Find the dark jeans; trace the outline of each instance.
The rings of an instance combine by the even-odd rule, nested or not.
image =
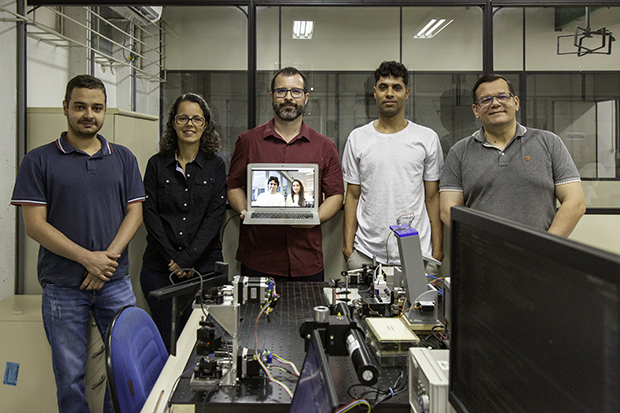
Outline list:
[[[276,282],[289,281],[321,282],[325,281],[324,280],[324,270],[322,270],[318,273],[313,275],[308,276],[294,277],[290,277],[278,276],[269,274],[254,270],[250,268],[243,264],[241,264],[241,276],[260,277],[269,277],[273,278]]]
[[[142,266],[140,277],[140,282],[143,293],[151,311],[151,315],[161,335],[168,352],[170,352],[171,341],[172,311],[172,299],[168,298],[160,300],[149,296],[150,292],[170,285],[169,272],[165,272],[153,270],[145,266]],[[178,337],[186,324],[192,311],[193,296],[192,299],[183,311],[177,326],[176,337]],[[188,280],[173,276],[174,284]]]

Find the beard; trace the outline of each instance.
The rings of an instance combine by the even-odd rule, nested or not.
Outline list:
[[[102,124],[99,124],[96,119],[91,122],[94,126],[88,127],[82,125],[82,119],[78,120],[70,119],[68,122],[68,127],[71,131],[76,137],[84,138],[86,139],[91,138],[97,134],[100,130],[102,128]]]
[[[279,104],[275,102],[272,102],[273,109],[277,116],[286,121],[291,121],[297,118],[302,115],[305,109],[305,104],[300,104],[288,102],[284,102]],[[290,110],[289,108],[293,108],[295,110]]]

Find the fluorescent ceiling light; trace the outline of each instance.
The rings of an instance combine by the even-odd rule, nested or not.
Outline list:
[[[413,37],[419,39],[429,39],[435,36],[449,25],[449,24],[453,22],[453,19],[450,20],[438,18],[437,19],[433,18]]]
[[[293,39],[311,39],[313,34],[314,22],[312,21],[294,21],[293,27],[293,31],[292,35]]]

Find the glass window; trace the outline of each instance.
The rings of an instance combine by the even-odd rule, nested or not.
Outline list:
[[[403,47],[402,54],[402,61],[409,70],[416,71],[482,71],[482,9],[478,7],[408,7],[403,9],[402,38]]]
[[[274,7],[257,8],[257,75],[256,80],[257,124],[269,121],[273,114],[269,92],[271,78],[280,67],[294,66],[303,71],[309,80],[310,100],[303,118],[309,126],[333,139],[341,152],[350,131],[378,117],[373,95],[374,69],[384,60],[402,60],[410,71],[410,96],[405,109],[406,118],[435,130],[441,138],[445,154],[453,143],[469,135],[479,127],[472,110],[471,88],[482,72],[482,9],[478,7]],[[576,26],[585,27],[585,8],[579,13],[565,13],[565,9],[505,7],[494,9],[494,63],[496,70],[511,80],[523,102],[517,120],[527,126],[551,130],[561,136],[585,179],[615,179],[618,175],[618,99],[620,95],[620,54],[583,56],[559,55],[556,51],[574,49],[570,41],[567,47],[562,36],[575,34]],[[166,40],[167,82],[163,84],[162,115],[166,112],[177,94],[190,91],[203,94],[212,105],[223,142],[222,154],[228,161],[239,133],[247,129],[247,18],[243,10],[235,7],[169,7],[164,16],[172,29]],[[619,7],[592,9],[590,26],[620,32]],[[312,38],[293,39],[294,21],[313,21]],[[449,24],[437,33],[427,35],[422,30],[432,19],[445,19]],[[209,52],[197,53],[202,48]]]
[[[160,112],[162,127],[167,120],[168,112],[174,101],[180,94],[190,92],[199,94],[207,100],[214,115],[217,130],[222,140],[222,147],[219,153],[228,164],[238,135],[247,129],[247,17],[244,10],[234,7],[164,7],[164,14],[167,30],[166,43],[166,82],[162,83]]]
[[[534,7],[530,8],[499,8],[494,10],[494,65],[496,70],[513,72],[516,77],[523,72],[524,84],[517,88],[518,94],[522,97],[521,118],[524,125],[549,130],[557,134],[566,145],[580,173],[588,207],[604,207],[617,208],[620,204],[620,193],[617,188],[617,180],[620,175],[620,131],[619,122],[620,110],[618,106],[620,97],[620,54],[610,46],[610,35],[604,38],[601,34],[603,27],[607,33],[620,33],[620,7],[590,7],[589,12],[589,28],[593,32],[591,36],[586,35],[588,28],[586,7]],[[592,54],[584,53],[587,49],[597,52]]]
[[[247,129],[247,73],[243,71],[167,71],[167,82],[162,84],[162,106],[161,122],[162,128],[167,120],[168,112],[176,98],[181,94],[190,92],[199,94],[205,98],[209,104],[216,123],[216,128],[222,141],[222,147],[219,153],[228,164],[238,135]]]
[[[260,8],[257,12],[257,35],[258,69],[276,69],[280,67],[293,66],[302,71],[373,70],[382,60],[398,60],[400,44],[400,9],[396,7],[323,7],[298,7]],[[293,27],[295,21],[313,21],[312,38],[293,39]],[[274,38],[273,34],[279,26],[280,39]]]
[[[620,93],[620,74],[590,73],[575,74],[571,73],[538,73],[527,76],[527,126],[550,130],[560,136],[572,155],[573,159],[583,178],[618,178],[617,125],[617,104]]]

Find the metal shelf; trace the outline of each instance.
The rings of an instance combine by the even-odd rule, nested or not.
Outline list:
[[[4,22],[25,22],[27,26],[27,36],[35,40],[53,47],[72,48],[82,48],[91,53],[95,62],[105,68],[129,67],[135,70],[136,77],[156,82],[164,82],[163,51],[165,46],[164,42],[165,32],[162,27],[164,22],[147,24],[143,26],[134,24],[120,17],[112,19],[103,17],[96,7],[75,7],[86,11],[85,21],[80,21],[66,14],[64,7],[43,7],[33,8],[24,16],[17,13],[11,9],[15,2],[0,5],[0,15],[7,14],[12,17],[0,18]],[[55,27],[51,27],[49,22],[42,18],[36,18],[40,9],[46,10],[56,16]],[[69,26],[75,29],[81,30],[87,35],[82,39],[76,39],[66,34]],[[111,46],[112,52],[106,51],[94,46],[103,42]],[[101,31],[94,29],[105,26],[109,28],[110,34],[104,35]],[[127,24],[127,29],[122,29],[116,21],[121,21]]]

